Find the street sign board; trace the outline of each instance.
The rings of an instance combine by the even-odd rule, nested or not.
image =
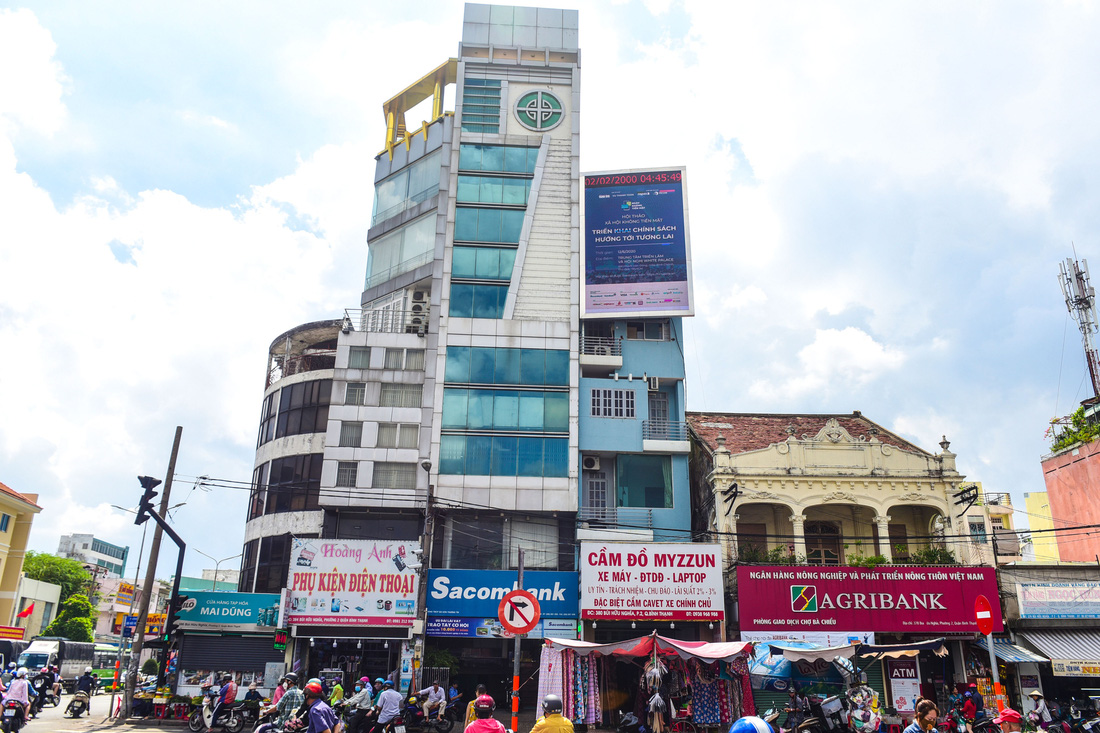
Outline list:
[[[499,604],[498,617],[505,630],[517,635],[525,634],[531,631],[539,622],[541,613],[538,600],[533,594],[525,590],[514,590],[504,596]]]
[[[992,633],[994,625],[993,621],[991,604],[984,595],[978,595],[975,600],[975,617],[979,632],[984,635],[988,635]]]

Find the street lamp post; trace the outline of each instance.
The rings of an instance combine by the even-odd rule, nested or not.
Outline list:
[[[218,571],[222,562],[234,559],[242,556],[244,552],[219,560],[199,550],[192,548],[197,553],[215,562],[215,569],[213,583],[213,590],[217,592],[218,575]]]

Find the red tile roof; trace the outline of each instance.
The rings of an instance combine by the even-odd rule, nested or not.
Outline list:
[[[815,436],[830,418],[834,419],[855,438],[863,436],[870,440],[872,429],[877,430],[876,438],[880,441],[902,449],[924,455],[931,454],[864,417],[857,411],[850,414],[777,414],[751,413],[714,413],[688,412],[686,418],[690,428],[704,443],[709,451],[713,452],[717,445],[716,438],[720,435],[725,437],[727,450],[735,454],[758,450],[788,439],[787,427],[792,425],[795,437],[800,438],[804,435]]]
[[[29,499],[25,496],[17,492],[1,482],[0,483],[0,491],[12,497],[20,500],[26,503],[41,509],[39,505]]]

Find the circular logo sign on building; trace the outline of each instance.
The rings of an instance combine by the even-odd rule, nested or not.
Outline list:
[[[560,124],[564,116],[563,104],[556,95],[549,91],[531,91],[520,96],[515,105],[515,115],[520,124],[531,131],[542,132],[551,130]]]

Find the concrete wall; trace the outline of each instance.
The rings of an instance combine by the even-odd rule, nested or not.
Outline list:
[[[1100,523],[1100,502],[1096,501],[1097,495],[1096,487],[1100,485],[1100,440],[1084,445],[1080,445],[1043,461],[1042,466],[1049,502],[1051,516],[1055,519],[1070,519],[1075,524],[1090,525]],[[1062,561],[1094,562],[1100,551],[1100,535],[1059,539],[1059,553]]]

